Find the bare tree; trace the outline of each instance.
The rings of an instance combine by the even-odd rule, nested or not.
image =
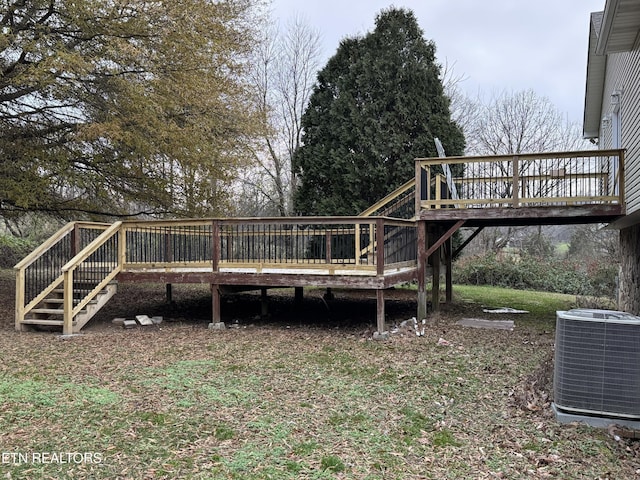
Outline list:
[[[532,89],[518,92],[504,92],[494,95],[486,102],[480,95],[475,102],[479,112],[466,126],[467,146],[467,154],[476,155],[494,155],[543,152],[566,151],[588,148],[588,143],[582,139],[579,124],[569,121],[567,117],[557,110],[548,98],[538,96]]]
[[[301,118],[308,102],[319,66],[321,50],[319,32],[313,29],[299,16],[294,16],[281,32],[274,23],[267,29],[254,63],[254,79],[263,121],[262,142],[254,146],[255,170],[244,178],[248,187],[255,190],[282,216],[290,213],[292,195],[296,188],[297,182],[292,167],[293,154],[300,144],[301,132]]]
[[[465,133],[466,143],[466,154],[471,155],[505,155],[529,153],[558,152],[589,149],[590,145],[582,139],[580,125],[570,121],[545,97],[540,97],[532,89],[518,92],[504,92],[494,95],[486,102],[481,94],[475,100],[462,96],[455,97],[455,111],[460,112],[461,118],[460,123]],[[543,161],[519,161],[518,172],[521,179],[527,176],[545,179],[527,184],[525,194],[528,198],[543,197],[559,187],[558,180],[547,175],[549,171],[564,168],[563,159],[551,159]],[[496,251],[510,244],[516,236],[523,234],[523,227],[493,230],[488,228],[479,240],[489,249]],[[475,164],[467,167],[483,170],[474,173],[479,176],[490,178],[511,178],[513,174],[511,170],[513,162],[493,162]],[[512,194],[512,183],[508,180],[502,182],[484,183],[476,188],[491,189],[477,194],[487,198],[510,198]],[[538,235],[542,235],[542,230],[538,228]]]
[[[460,74],[455,71],[455,62],[450,63],[446,60],[441,67],[441,74],[442,82],[445,92],[450,101],[450,107],[451,117],[462,129],[465,134],[466,141],[468,142],[468,132],[473,131],[475,125],[480,125],[481,103],[467,96],[461,87],[462,85],[469,77],[464,74]]]

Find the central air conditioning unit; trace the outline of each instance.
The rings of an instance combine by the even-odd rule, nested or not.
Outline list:
[[[640,420],[640,317],[621,312],[606,310],[576,309],[557,312],[554,378],[554,408],[558,417],[558,412],[584,416],[605,417],[615,423],[616,419],[632,421]]]

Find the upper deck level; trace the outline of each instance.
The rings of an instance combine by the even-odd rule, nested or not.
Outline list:
[[[415,202],[414,209],[417,218],[430,221],[454,221],[464,220],[466,226],[561,224],[578,223],[607,223],[625,214],[624,189],[624,150],[593,150],[586,151],[467,157],[425,158],[416,160],[415,189]]]

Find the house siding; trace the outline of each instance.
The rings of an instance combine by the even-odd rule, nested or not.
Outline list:
[[[636,47],[633,51],[608,55],[602,109],[603,117],[610,117],[612,113],[611,94],[616,91],[621,91],[619,116],[621,129],[621,148],[626,149],[625,160],[625,191],[627,214],[640,210],[640,49]],[[613,148],[612,121],[601,127],[600,142],[601,148]]]

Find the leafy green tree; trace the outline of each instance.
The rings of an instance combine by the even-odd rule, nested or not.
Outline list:
[[[256,123],[245,73],[247,54],[254,45],[256,0],[182,0],[174,2],[150,2],[139,0],[0,0],[0,218],[18,218],[26,212],[44,212],[66,217],[151,214],[196,215],[225,211],[226,185],[247,154],[244,150],[246,136],[252,136]]]
[[[296,211],[307,214],[356,214],[414,176],[414,158],[437,156],[433,138],[440,138],[449,156],[463,153],[464,139],[461,129],[451,120],[448,100],[443,91],[439,66],[435,61],[435,44],[425,39],[412,11],[393,8],[383,11],[377,16],[375,29],[363,37],[349,38],[342,41],[336,53],[319,73],[318,81],[302,119],[303,145],[295,151],[294,164],[300,179],[295,198]]]

